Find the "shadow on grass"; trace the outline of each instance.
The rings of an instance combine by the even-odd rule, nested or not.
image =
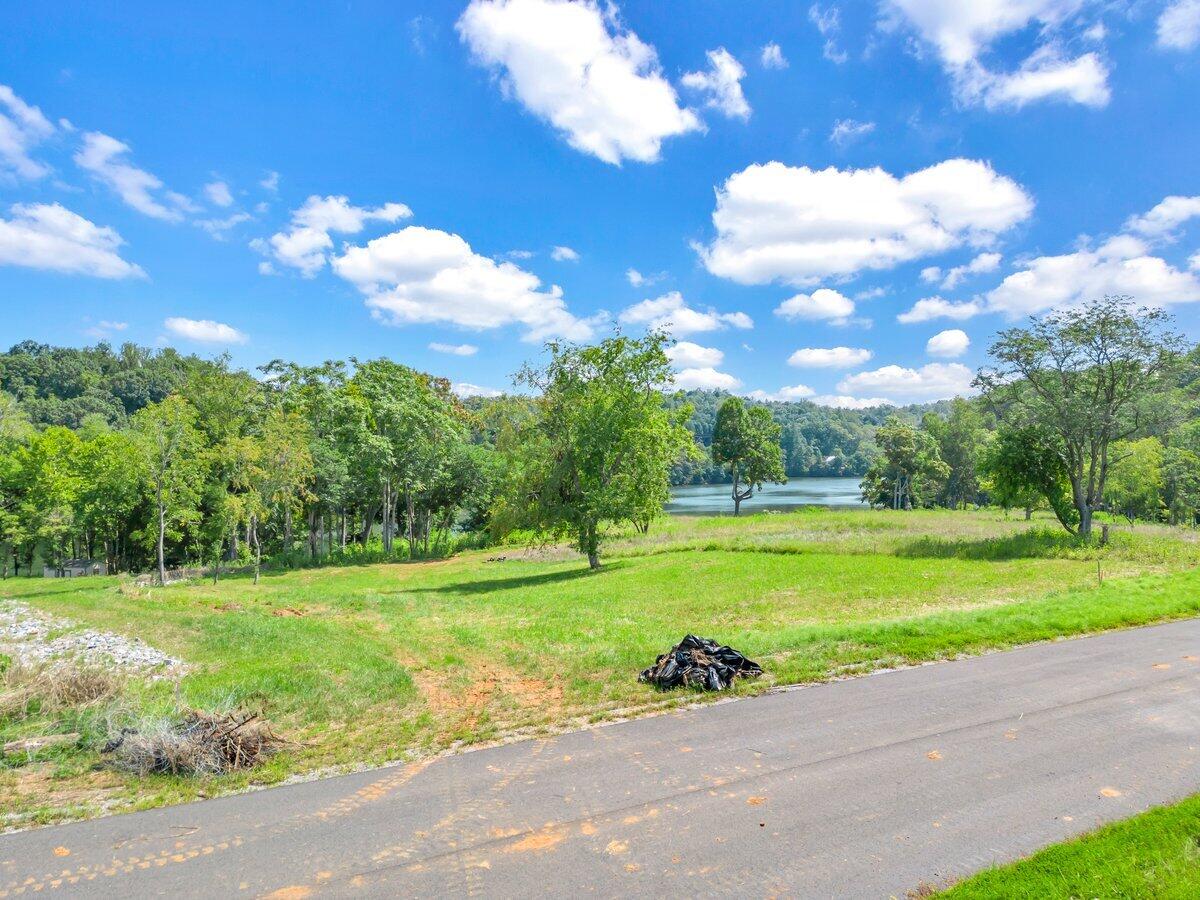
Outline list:
[[[1057,558],[1092,549],[1094,545],[1073,535],[1048,529],[1033,529],[1009,535],[974,539],[958,539],[928,536],[902,541],[892,552],[899,557],[914,558],[965,559],[970,560],[995,561],[1036,558]]]
[[[584,566],[580,568],[561,571],[464,581],[458,581],[434,587],[406,587],[401,593],[426,594],[449,594],[453,595],[474,594],[481,594],[535,587],[544,585],[563,584],[591,577],[599,577],[628,567],[631,563],[619,561],[606,562],[599,570],[594,571]]]

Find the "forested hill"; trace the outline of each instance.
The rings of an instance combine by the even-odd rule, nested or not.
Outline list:
[[[169,349],[153,350],[127,343],[116,349],[104,342],[88,348],[55,347],[25,340],[0,355],[0,391],[17,398],[31,421],[37,426],[60,425],[76,429],[90,416],[98,416],[114,427],[123,428],[130,416],[149,403],[160,401],[184,384],[190,374],[223,367],[219,364]],[[880,406],[860,410],[834,409],[806,401],[766,402],[781,427],[786,473],[793,477],[807,475],[864,475],[874,455],[874,430],[893,414],[915,423],[929,410],[945,411],[942,404],[902,407]],[[690,391],[669,400],[670,404],[690,403],[694,410],[689,426],[702,447],[710,446],[717,409],[728,393],[720,391]],[[677,484],[723,481],[727,476],[716,467],[702,462],[679,467],[673,475]],[[465,402],[467,407],[481,412],[498,402],[473,397]]]
[[[802,400],[764,403],[782,428],[781,444],[784,452],[785,471],[788,476],[860,476],[866,473],[875,455],[874,437],[876,428],[894,415],[915,424],[930,410],[946,414],[950,402],[900,407],[885,405],[856,410],[830,408]],[[683,393],[671,403],[690,403],[694,410],[689,425],[698,442],[706,448],[710,446],[718,408],[728,392],[696,390]],[[712,464],[703,462],[678,467],[674,475],[675,483],[708,483],[726,481],[729,474]]]
[[[33,424],[39,426],[56,425],[77,428],[90,416],[100,416],[112,427],[123,428],[131,415],[148,404],[160,401],[180,388],[190,373],[216,368],[214,363],[167,348],[156,351],[126,343],[117,350],[103,342],[88,348],[55,347],[25,340],[0,355],[0,391],[16,398]]]

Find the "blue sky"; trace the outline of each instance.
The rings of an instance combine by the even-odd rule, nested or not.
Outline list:
[[[496,390],[552,336],[582,340],[659,325],[674,333],[680,384],[838,404],[936,399],[963,391],[995,331],[1014,321],[1111,291],[1170,308],[1193,340],[1200,333],[1200,1],[891,0],[875,3],[626,2],[617,6],[555,0],[462,0],[452,3],[339,3],[296,12],[295,5],[211,3],[185,11],[148,3],[7,5],[0,37],[0,344],[28,338],[66,345],[129,340],[209,355],[228,351],[239,365],[385,355],[477,388]]]

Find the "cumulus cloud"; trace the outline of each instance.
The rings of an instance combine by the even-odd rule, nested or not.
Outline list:
[[[601,6],[592,0],[472,0],[455,27],[479,63],[498,73],[503,92],[561,132],[571,146],[613,165],[628,159],[650,163],[659,159],[663,140],[704,128],[694,111],[680,106],[675,91],[663,74],[654,48],[620,25],[614,5]]]
[[[897,316],[897,321],[903,324],[916,324],[940,318],[962,321],[971,318],[984,312],[983,304],[975,300],[960,302],[947,301],[938,296],[918,300],[911,309]]]
[[[666,271],[647,275],[633,268],[628,268],[625,274],[627,281],[634,287],[650,286],[665,279],[667,275]]]
[[[762,48],[760,56],[760,63],[764,68],[771,69],[786,69],[789,65],[778,43],[770,42]]]
[[[461,398],[472,397],[492,398],[502,396],[503,392],[499,390],[474,384],[467,382],[456,382],[451,385],[451,391]]]
[[[706,310],[699,310],[689,306],[678,291],[672,291],[657,298],[644,300],[629,307],[621,312],[619,319],[622,323],[645,326],[649,329],[666,331],[677,336],[721,330],[731,326],[741,329],[753,328],[753,320],[745,312],[720,313],[711,307]]]
[[[0,218],[0,265],[10,265],[111,279],[140,278],[146,275],[140,267],[121,258],[119,251],[124,242],[118,233],[111,228],[97,225],[56,203],[52,204],[17,204],[12,206],[10,219]]]
[[[836,408],[859,410],[869,408],[894,405],[892,401],[879,397],[873,397],[863,398],[845,395],[818,395],[811,398],[812,402],[818,405]]]
[[[682,77],[681,83],[688,88],[702,92],[707,95],[706,106],[716,109],[727,117],[745,120],[751,116],[751,109],[742,92],[741,81],[746,75],[744,67],[724,48],[706,52],[710,68],[706,71],[689,72]]]
[[[204,185],[204,192],[210,202],[219,207],[229,207],[234,201],[232,193],[227,183],[223,181],[218,180]]]
[[[89,132],[83,136],[83,145],[74,156],[75,163],[118,194],[125,204],[148,216],[167,221],[180,221],[185,212],[196,212],[197,207],[182,195],[165,189],[162,181],[154,175],[131,164],[126,158],[131,151],[128,145],[108,135],[97,132]]]
[[[926,344],[926,352],[932,356],[947,358],[955,358],[963,355],[970,346],[970,340],[967,334],[960,329],[949,329],[936,334],[929,339]]]
[[[431,342],[428,346],[429,349],[440,353],[461,356],[472,356],[476,354],[479,348],[474,345],[466,343],[454,345],[438,342]]]
[[[874,354],[868,349],[840,346],[829,348],[802,348],[795,351],[788,359],[788,364],[796,367],[819,368],[849,368],[860,365],[870,360]]]
[[[864,270],[883,269],[969,244],[986,244],[1031,214],[1034,202],[1018,183],[995,172],[986,162],[959,158],[948,160],[899,178],[880,168],[816,170],[774,162],[752,165],[732,175],[718,190],[713,220],[717,235],[709,246],[697,248],[709,272],[747,285],[779,281],[805,286],[828,276],[849,276]]]
[[[330,233],[353,234],[361,232],[368,222],[376,221],[392,223],[411,216],[411,210],[403,203],[387,203],[380,207],[370,209],[352,205],[345,196],[321,196],[311,195],[299,209],[293,211],[288,229],[275,234],[265,241],[257,238],[250,246],[284,265],[299,270],[303,277],[312,278],[323,268],[334,245]]]
[[[48,166],[32,158],[31,150],[55,133],[55,127],[37,107],[25,103],[9,86],[0,84],[0,175],[32,180],[45,176],[50,170]]]
[[[1035,258],[1004,279],[1000,285],[985,295],[988,309],[1014,318],[1072,306],[1108,294],[1130,295],[1142,305],[1157,306],[1200,301],[1200,282],[1195,273],[1178,269],[1159,257],[1151,256],[1144,242],[1128,235],[1118,235],[1094,249],[1081,249],[1068,254]]]
[[[709,368],[719,366],[724,358],[724,353],[717,348],[705,347],[689,341],[680,341],[666,350],[666,355],[674,366],[681,368]]]
[[[1108,102],[1107,67],[1095,51],[1070,59],[1064,52],[1058,34],[1075,19],[1086,0],[1018,0],[1014,2],[954,2],[950,0],[888,0],[888,10],[908,22],[926,42],[934,47],[962,103],[981,103],[990,108],[1005,106],[1019,107],[1036,100],[1059,99],[1099,108]],[[1017,69],[1011,72],[995,71],[985,59],[991,49],[1000,39],[1035,28],[1039,44]]]
[[[377,318],[389,324],[449,323],[478,331],[513,324],[525,326],[525,340],[538,341],[554,336],[583,341],[593,336],[593,322],[577,319],[567,309],[558,285],[542,291],[540,278],[510,262],[500,262],[476,253],[460,235],[420,226],[411,226],[372,240],[363,246],[349,246],[331,261],[336,274],[355,285],[365,295],[367,304]]]
[[[566,261],[575,262],[580,259],[580,254],[569,246],[555,246],[551,252],[551,257],[556,261]]]
[[[825,288],[821,288],[809,294],[799,293],[784,301],[774,310],[775,314],[789,320],[826,320],[833,324],[845,324],[856,309],[854,302],[836,290]]]
[[[1124,226],[1126,231],[1134,232],[1151,239],[1173,239],[1173,232],[1191,218],[1200,217],[1200,195],[1192,196],[1183,196],[1173,195],[1165,198],[1146,213],[1129,219]]]
[[[264,177],[259,183],[260,187],[272,193],[277,192],[280,178],[279,172],[275,171],[268,171]]]
[[[792,386],[784,386],[773,392],[769,392],[762,390],[755,390],[745,394],[749,398],[760,401],[770,401],[783,402],[807,399],[814,396],[815,391],[808,386],[800,384]]]
[[[994,272],[998,269],[1002,258],[1001,254],[992,252],[986,252],[978,255],[967,264],[954,267],[947,271],[941,282],[941,287],[946,290],[953,290],[964,280],[972,275]],[[922,276],[926,275],[924,270]]]
[[[1200,0],[1173,0],[1161,13],[1157,22],[1157,42],[1160,47],[1176,50],[1188,50],[1200,45]]]
[[[696,367],[683,369],[674,375],[674,384],[676,388],[684,390],[721,390],[732,391],[741,386],[741,381],[730,374],[718,371],[711,367]]]
[[[251,215],[240,211],[223,218],[199,220],[195,223],[216,240],[225,240],[229,232],[238,225],[252,219]]]
[[[241,344],[247,342],[247,337],[244,333],[229,325],[211,320],[198,320],[181,317],[169,317],[163,322],[166,330],[177,337],[200,343],[227,344]]]
[[[864,137],[875,130],[875,123],[870,121],[862,122],[851,119],[837,120],[828,138],[832,143],[843,146],[859,138]]]
[[[937,401],[971,393],[972,370],[959,363],[929,363],[917,369],[888,365],[875,370],[848,375],[837,384],[838,391],[845,394],[873,394],[905,402]]]

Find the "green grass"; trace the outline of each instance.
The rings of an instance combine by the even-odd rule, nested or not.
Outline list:
[[[191,671],[177,684],[139,685],[119,713],[164,712],[178,704],[204,708],[241,704],[260,708],[297,744],[251,777],[261,783],[324,767],[379,762],[695,701],[696,694],[661,695],[634,680],[637,672],[689,631],[721,639],[762,662],[769,677],[736,688],[745,695],[779,684],[802,682],[1200,613],[1200,549],[1193,533],[1150,527],[1119,530],[1108,548],[1081,545],[1043,520],[1031,524],[993,512],[888,512],[807,510],[788,514],[667,520],[645,537],[616,533],[598,573],[562,547],[528,551],[515,547],[468,553],[449,561],[311,569],[268,576],[256,587],[247,578],[143,590],[113,577],[67,581],[19,579],[0,584],[0,593],[87,625],[136,636],[188,662]],[[201,782],[167,778],[133,779],[98,768],[103,717],[91,710],[73,725],[52,719],[0,722],[2,740],[53,730],[80,730],[81,744],[28,763],[0,762],[0,805],[17,825],[135,805],[153,805],[236,788],[252,778],[245,774]]]
[[[938,895],[946,900],[983,900],[987,898],[1124,898],[1157,898],[1161,900],[1189,900],[1200,895],[1200,796],[1109,825],[1074,841],[1051,847],[1016,863],[983,872]]]

